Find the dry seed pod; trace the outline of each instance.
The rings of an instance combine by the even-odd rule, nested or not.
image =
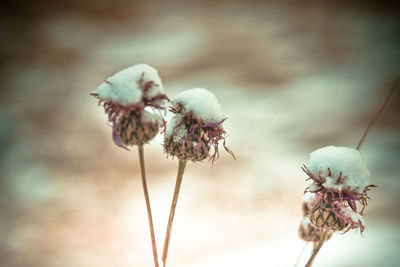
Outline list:
[[[206,140],[201,140],[206,144],[206,149],[202,148],[203,147],[197,148],[198,144],[194,137],[189,137],[184,145],[180,142],[176,142],[173,140],[173,136],[167,136],[164,141],[164,148],[165,152],[180,159],[184,160],[197,161],[201,161],[207,158],[208,154],[207,154],[210,147],[209,143],[206,142]]]
[[[345,229],[348,225],[343,219],[342,217],[338,216],[334,211],[331,198],[321,198],[318,203],[310,212],[308,216],[311,223],[316,227],[320,229],[335,231],[341,231]]]
[[[158,132],[159,128],[159,124],[155,116],[147,111],[143,110],[144,111],[136,110],[132,110],[128,116],[129,117],[122,117],[116,125],[116,130],[122,142],[127,145],[142,145],[148,142],[156,136]]]

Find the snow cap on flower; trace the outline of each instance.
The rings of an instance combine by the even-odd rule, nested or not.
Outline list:
[[[194,88],[180,93],[174,97],[172,99],[173,108],[178,109],[181,107],[180,114],[185,115],[190,112],[192,112],[194,117],[199,120],[205,123],[216,123],[222,121],[225,117],[222,112],[221,107],[215,95],[209,91],[205,89],[201,88]]]
[[[225,150],[233,156],[232,151],[225,146],[225,141],[226,133],[221,124],[226,120],[217,99],[214,94],[207,90],[202,88],[195,88],[183,92],[172,98],[172,105],[170,109],[175,115],[167,125],[165,134],[164,147],[165,151],[172,156],[176,156],[184,160],[200,161],[208,157],[213,162],[219,157],[218,144],[222,138]],[[209,153],[212,145],[213,153]]]
[[[119,71],[106,79],[97,89],[91,93],[103,101],[110,102],[123,106],[138,106],[142,107],[146,105],[158,104],[166,98],[161,80],[156,69],[146,64],[137,64]]]
[[[371,187],[375,187],[375,185],[369,183],[370,174],[360,153],[357,149],[345,147],[326,146],[311,153],[309,162],[302,168],[312,182],[304,192],[314,193],[316,197],[316,202],[309,216],[310,220],[316,227],[323,228],[327,228],[334,231],[342,230],[346,227],[346,231],[353,229],[360,228],[361,232],[364,230],[365,226],[362,216],[369,198],[368,193]],[[357,210],[361,207],[360,211]]]
[[[310,154],[310,159],[306,165],[311,174],[319,180],[325,188],[340,191],[346,190],[361,193],[363,192],[369,181],[370,174],[360,152],[356,149],[348,147],[327,146],[316,150]]]
[[[370,176],[370,173],[360,153],[357,149],[346,147],[329,146],[318,149],[311,153],[309,162],[305,165],[307,170],[318,180],[323,187],[334,190],[341,191],[345,190],[359,193],[363,192],[368,184]]]
[[[102,104],[108,117],[108,121],[112,124],[112,136],[113,140],[116,145],[126,149],[128,145],[141,145],[146,143],[152,139],[158,133],[160,121],[159,120],[161,116],[150,113],[144,109],[149,106],[155,110],[165,109],[164,104],[168,98],[164,93],[164,91],[161,80],[156,69],[146,64],[139,64],[127,68],[120,71],[111,76],[96,89],[91,94],[99,100],[99,105]]]

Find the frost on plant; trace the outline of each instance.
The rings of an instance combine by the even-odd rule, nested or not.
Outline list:
[[[376,187],[369,183],[370,174],[360,153],[357,149],[342,147],[329,146],[317,150],[311,153],[309,162],[302,168],[312,182],[304,192],[315,193],[316,203],[310,215],[311,221],[318,227],[332,228],[332,230],[340,230],[345,226],[347,231],[352,229],[360,228],[361,232],[364,230],[365,226],[362,216],[369,198],[368,193],[371,187]]]
[[[166,152],[181,159],[187,160],[200,161],[208,157],[213,163],[219,156],[219,142],[223,139],[223,145],[226,151],[234,157],[232,152],[225,144],[226,133],[222,125],[226,118],[222,112],[220,105],[214,94],[205,89],[200,88],[190,89],[179,94],[172,99],[172,105],[170,109],[175,115],[168,124],[166,129],[164,147]]]
[[[96,97],[103,106],[108,117],[108,121],[112,124],[112,136],[116,145],[126,149],[126,145],[135,145],[145,143],[151,139],[157,134],[159,121],[156,115],[149,112],[145,111],[146,106],[158,111],[165,109],[164,105],[168,99],[164,92],[161,80],[156,69],[146,64],[138,64],[122,70],[109,77],[95,90],[90,94]]]

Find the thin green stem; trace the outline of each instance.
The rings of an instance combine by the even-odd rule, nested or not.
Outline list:
[[[150,230],[152,247],[153,253],[154,263],[155,267],[159,267],[157,249],[156,244],[156,240],[154,230],[152,215],[149,196],[146,179],[145,171],[144,156],[143,149],[143,145],[139,145],[138,148],[140,163],[142,182],[145,199],[148,217],[149,226]]]
[[[400,75],[398,75],[396,79],[388,93],[382,105],[378,111],[374,115],[369,123],[369,124],[363,135],[358,144],[356,148],[359,150],[361,147],[368,133],[374,124],[376,123],[380,116],[382,114],[385,107],[389,101],[394,91],[400,84]]]
[[[163,264],[164,267],[166,266],[166,262],[168,253],[169,243],[171,235],[173,222],[177,203],[181,185],[184,172],[186,164],[186,160],[179,160],[179,163],[177,177],[174,193],[170,211],[168,223],[164,243],[162,258]]]
[[[328,231],[329,230],[322,230],[323,232],[321,239],[316,247],[315,246],[312,254],[310,258],[305,266],[306,267],[311,267],[312,264],[315,258],[325,241],[327,237]]]

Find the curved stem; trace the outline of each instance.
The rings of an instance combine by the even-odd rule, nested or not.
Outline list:
[[[296,267],[298,264],[301,258],[301,255],[302,257],[304,251],[308,244],[308,242],[305,242],[305,244],[300,252],[300,253],[295,263],[294,267]]]
[[[143,149],[143,145],[139,145],[138,148],[140,162],[141,174],[143,188],[145,199],[148,217],[149,226],[150,230],[152,246],[154,262],[155,267],[159,267],[157,251],[156,242],[155,236],[151,209],[149,196],[147,186],[146,178],[145,173],[144,156]]]
[[[372,118],[368,126],[358,144],[356,148],[359,150],[361,147],[368,133],[372,127],[377,121],[381,114],[382,114],[385,107],[389,101],[390,98],[396,87],[398,87],[400,84],[400,76],[399,74],[389,92],[384,101],[384,102],[380,108],[377,112]]]
[[[322,230],[323,232],[321,239],[316,247],[315,246],[312,254],[310,258],[305,266],[306,267],[311,267],[312,264],[315,258],[325,241],[327,236],[328,230]]]
[[[169,245],[173,222],[174,217],[177,203],[181,185],[182,180],[186,164],[186,160],[179,160],[179,163],[177,177],[174,193],[171,207],[169,217],[164,243],[162,258],[163,264],[164,267],[166,266],[166,263]]]

